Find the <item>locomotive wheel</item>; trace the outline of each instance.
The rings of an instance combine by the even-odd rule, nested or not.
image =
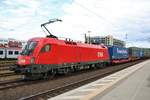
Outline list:
[[[65,74],[69,74],[71,72],[71,68],[65,68],[64,73]]]
[[[99,69],[99,68],[103,68],[103,64],[96,64],[96,68]]]
[[[52,70],[49,75],[48,77],[49,79],[53,79],[57,73],[57,71],[56,70]]]
[[[96,69],[96,64],[90,64],[89,67],[89,69]]]
[[[47,80],[48,78],[48,72],[44,73],[42,75],[43,77],[41,78]]]

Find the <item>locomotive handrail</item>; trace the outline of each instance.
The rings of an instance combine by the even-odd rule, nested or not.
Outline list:
[[[41,25],[42,30],[43,28],[42,27],[46,28],[45,29],[50,35],[46,36],[48,37],[53,38],[58,38],[58,37],[52,34],[46,27],[47,24],[50,24],[58,21],[61,22],[63,21],[60,19],[52,19],[47,22],[42,24]],[[42,31],[46,32],[44,30]]]

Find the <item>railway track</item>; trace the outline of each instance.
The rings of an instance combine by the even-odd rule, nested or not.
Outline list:
[[[6,73],[0,73],[0,77],[6,77],[16,75],[16,73],[12,72],[8,72]]]
[[[6,60],[2,61],[4,60],[0,61],[0,67],[6,67],[12,65],[13,65],[18,61],[14,60],[8,60],[4,61]]]
[[[14,87],[20,86],[26,84],[26,82],[22,79],[19,78],[14,80],[4,81],[0,82],[0,90],[2,90]]]
[[[14,75],[16,75],[14,72],[10,71],[8,70],[10,70],[10,66],[14,65],[16,62],[16,60],[4,60],[0,61],[0,77],[6,77]]]
[[[0,64],[7,63],[12,63],[18,61],[16,60],[0,60]]]
[[[6,67],[14,65],[16,63],[6,63],[4,64],[0,64],[0,69],[2,67]]]
[[[0,71],[10,70],[9,69],[9,67],[7,66],[3,67],[0,67]]]
[[[138,63],[142,61],[141,60],[139,61],[134,62],[123,64],[125,65],[119,65],[111,67],[108,67],[104,69],[101,69],[104,71],[101,71],[101,73],[96,74],[92,76],[90,76],[86,78],[76,81],[71,82],[67,84],[56,87],[49,90],[43,91],[45,92],[41,92],[25,97],[21,98],[21,100],[40,100],[38,99],[44,100],[48,98],[50,98],[58,95],[68,91],[76,88],[88,83],[92,82],[105,76],[109,75],[113,73],[121,70],[125,68],[129,67]]]
[[[32,81],[30,80],[26,80],[22,78],[18,78],[18,79],[11,80],[3,81],[0,82],[0,91],[8,89],[12,88],[10,89],[17,87],[27,85],[34,84],[42,82],[45,82],[47,80],[41,80],[35,81],[37,80]]]

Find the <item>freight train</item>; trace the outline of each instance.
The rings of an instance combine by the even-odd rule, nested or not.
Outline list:
[[[56,73],[63,74],[70,72],[74,72],[79,70],[93,68],[98,68],[106,66],[107,64],[111,64],[122,63],[141,58],[145,57],[144,52],[140,49],[126,48],[125,47],[111,46],[105,47],[107,46],[99,45],[89,44],[71,41],[70,39],[62,40],[58,39],[57,37],[50,34],[51,35],[46,37],[40,38],[33,38],[28,41],[25,47],[22,51],[18,57],[18,64],[12,68],[17,73],[23,74],[26,78],[35,79],[43,78],[47,78],[50,76],[54,76]],[[147,52],[150,52],[150,50],[147,50]],[[42,24],[41,27],[42,25],[44,26],[46,24]],[[140,53],[141,52],[143,52],[144,53]]]
[[[107,64],[113,64],[127,62],[131,60],[134,60],[139,59],[144,57],[144,54],[140,55],[140,53],[138,50],[136,51],[133,49],[121,47],[113,46],[108,47],[99,45],[87,44],[70,41],[65,40],[61,40],[54,38],[31,38],[27,43],[27,44],[18,57],[18,64],[15,68],[16,73],[20,73],[25,75],[26,77],[35,78],[44,78],[48,76],[46,75],[53,75],[57,73],[66,73],[78,70],[89,68],[94,68],[103,67]]]

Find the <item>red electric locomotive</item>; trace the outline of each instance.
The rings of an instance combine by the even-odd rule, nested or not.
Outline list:
[[[96,67],[97,65],[101,65],[107,62],[109,62],[109,57],[108,48],[104,46],[88,44],[82,43],[74,42],[69,39],[64,40],[60,40],[55,36],[51,35],[45,38],[33,38],[28,41],[20,56],[18,56],[18,65],[15,69],[16,72],[19,72],[27,77],[32,78],[47,78],[48,74],[52,76],[57,73],[66,73],[70,71],[73,71],[87,68],[87,66],[90,67]],[[42,24],[46,29],[47,31],[47,29],[44,25],[46,24]]]

